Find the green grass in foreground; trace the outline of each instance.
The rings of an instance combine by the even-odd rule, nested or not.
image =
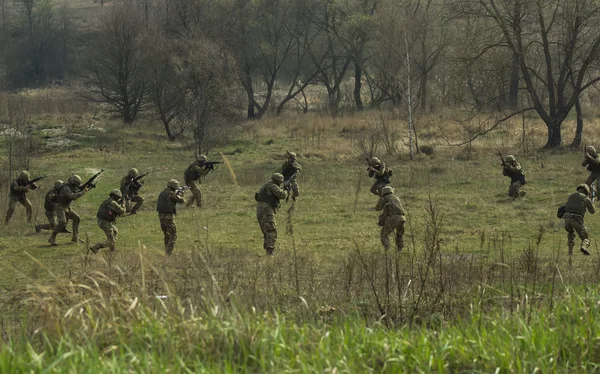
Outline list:
[[[498,313],[486,314],[473,309],[469,318],[450,325],[439,325],[434,328],[404,328],[392,331],[378,324],[368,328],[359,317],[308,316],[304,323],[295,322],[279,314],[236,314],[230,309],[191,313],[189,308],[173,305],[169,314],[158,303],[130,301],[128,311],[114,307],[102,310],[89,306],[67,315],[53,327],[61,332],[45,336],[38,332],[30,341],[14,339],[0,349],[0,371],[13,373],[37,371],[42,372],[269,372],[273,373],[294,372],[332,373],[383,372],[389,373],[408,372],[486,372],[518,373],[523,372],[598,372],[600,359],[600,310],[597,304],[597,295],[588,295],[583,298],[575,297],[565,300],[552,310],[536,310],[523,313],[516,311],[514,316]]]

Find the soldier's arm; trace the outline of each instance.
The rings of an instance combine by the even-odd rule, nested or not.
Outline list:
[[[13,184],[13,189],[18,192],[26,192],[30,190],[29,186],[20,186],[17,181],[14,181]]]
[[[168,198],[175,202],[181,204],[185,203],[185,201],[183,197],[179,195],[174,191],[171,191]]]
[[[595,214],[595,209],[593,205],[593,204],[589,198],[586,198],[586,204],[587,210],[588,210],[590,214]]]
[[[125,213],[126,212],[125,207],[119,204],[115,201],[112,201],[107,208],[111,211],[117,215],[121,215]]]
[[[73,192],[69,189],[71,188],[63,188],[61,191],[61,195],[66,197],[70,200],[75,200],[83,196],[87,191],[88,190],[84,190],[80,192]]]
[[[285,199],[287,196],[287,191],[286,191],[283,189],[274,184],[268,186],[269,191],[275,196],[280,199]]]
[[[581,166],[584,167],[588,165],[588,158],[587,153],[585,158],[584,156],[583,162],[582,160]]]
[[[379,198],[379,199],[376,205],[375,209],[376,211],[380,211],[384,208],[385,204],[384,198]]]
[[[374,171],[374,175],[380,177],[384,175],[386,168],[383,164],[378,167],[380,168],[375,168]]]
[[[595,166],[600,166],[600,159],[596,158],[590,156],[587,160],[588,164]]]
[[[294,163],[294,167],[297,171],[301,171],[302,169],[301,165],[299,163],[295,162]]]
[[[120,188],[123,189],[127,184],[129,179],[128,177],[124,177],[123,179],[122,177],[120,184]]]

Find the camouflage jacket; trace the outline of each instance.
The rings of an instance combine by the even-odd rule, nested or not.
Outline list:
[[[381,162],[381,163],[371,167],[369,170],[369,177],[373,177],[378,180],[386,180],[387,184],[390,176],[390,169],[384,164],[386,163]]]
[[[595,209],[591,201],[588,196],[580,192],[576,192],[570,195],[565,206],[565,212],[579,215],[584,216],[587,210],[594,215]]]
[[[589,154],[586,154],[582,163],[582,166],[587,168],[588,171],[593,172],[600,172],[600,159],[598,155],[594,156]]]
[[[286,162],[282,165],[281,169],[281,173],[284,177],[284,180],[287,181],[296,173],[300,171],[302,169],[300,164],[294,161],[292,162]]]
[[[377,212],[378,211],[383,211],[382,213],[383,219],[391,216],[398,215],[403,217],[405,216],[405,212],[398,197],[392,193],[390,193],[380,197],[375,208]]]
[[[503,168],[503,175],[507,176],[511,178],[511,183],[514,183],[518,181],[525,183],[525,173],[522,168],[520,164],[517,162],[513,162],[515,163],[506,163]]]
[[[260,189],[255,196],[256,201],[260,203],[267,203],[276,210],[280,205],[280,199],[285,199],[287,196],[287,192],[276,184],[275,182],[270,181],[263,185]]]
[[[10,196],[13,197],[17,198],[21,198],[25,197],[26,193],[28,193],[30,189],[25,185],[28,181],[26,180],[19,179],[15,179],[12,183],[10,187]]]

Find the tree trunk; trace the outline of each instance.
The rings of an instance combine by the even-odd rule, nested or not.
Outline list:
[[[511,74],[510,79],[509,98],[508,102],[510,109],[516,110],[518,106],[518,101],[519,97],[518,96],[519,92],[518,91],[519,87],[520,75],[520,63],[519,54],[513,53],[512,59]]]
[[[557,119],[553,119],[551,123],[547,123],[548,136],[547,141],[544,147],[546,149],[559,147],[561,144],[561,130],[562,120]]]
[[[577,149],[581,146],[583,127],[583,118],[581,105],[579,97],[578,96],[575,102],[576,114],[576,132],[573,140],[570,146],[571,148],[575,148]]]
[[[363,105],[361,97],[362,77],[362,70],[358,63],[355,63],[355,74],[354,79],[355,77],[354,92],[354,98],[357,112],[358,111],[363,111],[364,108]]]

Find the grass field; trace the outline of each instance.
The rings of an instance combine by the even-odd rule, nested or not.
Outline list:
[[[100,168],[106,168],[97,187],[71,206],[82,216],[81,235],[91,244],[105,239],[95,220],[96,209],[131,166],[150,173],[141,192],[147,201],[138,215],[119,219],[117,253],[93,255],[83,245],[71,244],[67,235],[59,236],[59,247],[49,247],[48,233],[35,234],[20,205],[9,227],[0,227],[0,281],[5,342],[0,361],[5,368],[37,371],[54,363],[53,371],[121,370],[180,371],[347,371],[494,371],[498,366],[503,372],[581,370],[593,371],[597,353],[595,286],[600,278],[599,223],[595,216],[587,216],[586,224],[591,234],[593,257],[575,256],[569,266],[565,233],[555,211],[588,175],[581,166],[581,151],[540,152],[535,149],[544,143],[542,127],[530,119],[523,139],[519,123],[508,125],[465,148],[447,146],[461,139],[461,129],[436,117],[420,124],[421,143],[435,147],[435,154],[408,161],[404,136],[399,136],[396,154],[377,153],[394,169],[392,184],[408,213],[405,251],[399,254],[382,252],[374,196],[370,194],[365,162],[356,140],[372,128],[375,116],[367,115],[337,119],[315,116],[274,118],[242,125],[227,144],[210,152],[209,159],[227,158],[233,172],[222,166],[204,180],[204,209],[180,207],[176,219],[180,236],[173,257],[165,258],[155,206],[157,196],[170,178],[182,179],[183,171],[194,157],[187,142],[167,143],[160,129],[146,124],[124,129],[110,122],[82,116],[69,120],[67,137],[75,140],[67,148],[33,157],[30,170],[33,175],[49,174],[40,191],[30,193],[36,221],[43,222],[42,198],[54,180],[77,172],[84,179]],[[301,195],[295,204],[284,203],[278,215],[279,238],[274,258],[264,256],[262,236],[255,217],[254,193],[285,160],[285,150],[296,151],[303,169],[299,177]],[[496,150],[514,154],[527,173],[526,198],[513,200],[507,196],[508,179],[502,175]],[[64,127],[59,117],[45,116],[34,119],[37,137],[42,128]],[[573,330],[563,342],[558,321],[561,317],[574,319]],[[589,145],[600,138],[600,128],[590,124],[585,132]],[[389,121],[393,128],[404,133],[401,121]],[[573,351],[566,348],[571,344],[582,349]],[[557,329],[543,329],[551,322]]]

